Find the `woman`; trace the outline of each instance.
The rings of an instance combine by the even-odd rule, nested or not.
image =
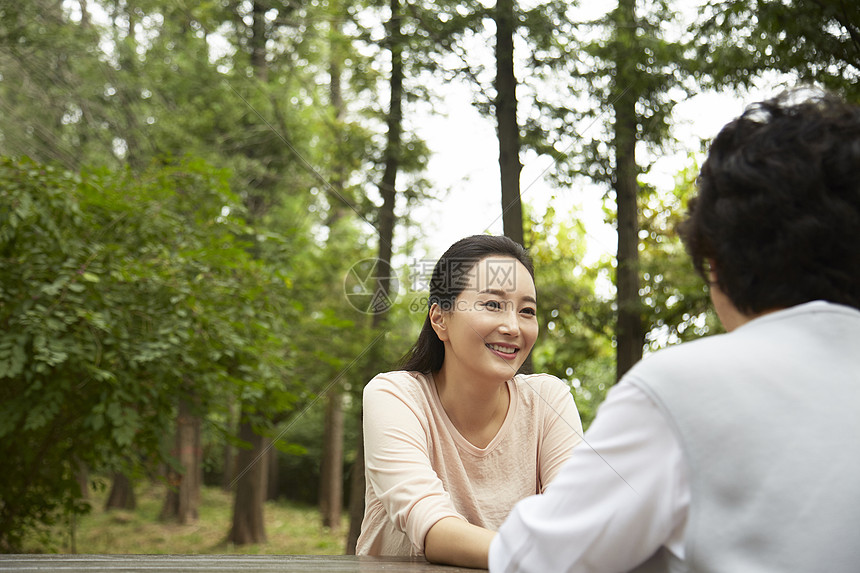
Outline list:
[[[378,374],[364,389],[364,433],[367,486],[366,509],[356,553],[368,555],[425,555],[429,561],[486,569],[488,549],[495,531],[518,500],[543,491],[582,436],[581,422],[568,387],[557,378],[545,374],[517,375],[537,339],[536,295],[531,261],[524,248],[506,237],[479,235],[457,241],[437,262],[430,282],[429,309],[423,328],[401,371]]]

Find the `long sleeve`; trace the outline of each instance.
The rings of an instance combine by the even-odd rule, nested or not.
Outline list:
[[[455,509],[448,494],[430,462],[431,437],[426,413],[409,400],[409,394],[387,377],[378,377],[366,387],[363,399],[366,472],[369,483],[389,518],[398,530],[404,532],[412,544],[416,553],[422,553],[424,537],[431,526],[441,519],[449,516],[463,518]]]
[[[556,476],[570,456],[573,448],[581,443],[583,434],[582,423],[571,393],[567,386],[554,377],[541,375],[545,380],[545,384],[536,384],[526,377],[521,391],[525,393],[532,391],[539,395],[543,412],[543,421],[538,444],[539,462],[539,491],[543,492]]]

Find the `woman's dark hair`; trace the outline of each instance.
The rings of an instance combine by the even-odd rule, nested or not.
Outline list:
[[[435,265],[429,285],[428,314],[415,344],[402,361],[401,369],[426,373],[440,371],[444,358],[444,345],[433,330],[429,316],[429,307],[436,303],[445,311],[453,310],[456,299],[468,284],[470,271],[481,260],[495,256],[514,258],[522,264],[534,279],[533,263],[527,251],[519,244],[505,236],[475,235],[462,239],[451,245]]]
[[[708,266],[712,261],[718,286],[741,312],[752,314],[820,299],[860,308],[860,109],[826,93],[795,90],[748,108],[740,117],[726,125],[714,139],[698,179],[698,195],[689,203],[689,214],[678,230],[698,272],[708,281]]]

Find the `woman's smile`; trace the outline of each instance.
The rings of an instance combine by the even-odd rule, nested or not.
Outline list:
[[[515,346],[508,345],[502,344],[493,344],[489,343],[484,345],[498,355],[506,359],[510,359],[515,357],[520,349]]]

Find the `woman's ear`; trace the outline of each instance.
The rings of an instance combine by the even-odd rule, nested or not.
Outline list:
[[[718,278],[716,265],[714,260],[710,258],[706,259],[707,264],[706,269],[707,279],[709,285],[714,285],[718,284]]]
[[[428,316],[433,329],[439,339],[444,342],[448,340],[447,323],[447,315],[437,303],[433,303],[430,308]]]

